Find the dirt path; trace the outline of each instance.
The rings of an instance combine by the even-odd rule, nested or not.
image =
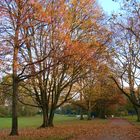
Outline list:
[[[98,132],[96,136],[95,132],[92,133],[94,133],[93,137],[92,135],[88,136],[88,135],[86,136],[82,135],[75,138],[72,140],[140,140],[140,130],[126,120],[122,119],[110,119],[108,123],[107,123],[105,127],[103,127],[100,131],[99,129],[100,133],[99,135]]]

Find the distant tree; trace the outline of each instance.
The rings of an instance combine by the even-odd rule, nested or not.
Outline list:
[[[96,66],[96,70],[95,70],[89,74],[88,75],[88,76],[83,83],[85,86],[85,88],[83,88],[82,96],[82,100],[80,100],[80,96],[77,100],[73,101],[73,105],[74,104],[78,106],[84,110],[86,110],[88,116],[88,120],[90,120],[93,112],[95,113],[96,111],[96,116],[100,117],[101,118],[105,118],[105,115],[108,115],[108,110],[114,107],[118,104],[118,105],[122,103],[122,105],[124,101],[118,93],[120,93],[119,89],[118,88],[113,82],[110,78],[110,74],[112,73],[109,67],[104,63],[105,64],[100,64],[100,67],[98,64],[98,69]]]
[[[0,104],[2,108],[1,107],[0,115],[2,110],[2,113],[4,108],[6,110],[5,115],[3,115],[4,117],[11,116],[11,112],[12,100],[12,76],[8,75],[6,76],[4,76],[1,81],[0,84],[0,90],[1,100],[1,104]],[[18,103],[18,116],[31,116],[36,114],[38,110],[35,108],[26,106],[21,103]],[[20,94],[18,97],[18,101],[22,100],[21,99],[26,101],[27,102],[31,104],[32,102],[31,98],[29,97],[31,96],[27,97],[24,96],[26,91],[21,85],[21,82],[19,85],[19,89],[17,90],[21,93]]]
[[[12,77],[8,75],[9,76],[4,76],[1,81],[0,84],[0,93],[1,101],[1,105],[4,105],[6,103],[4,102],[9,102],[11,104],[12,90]]]

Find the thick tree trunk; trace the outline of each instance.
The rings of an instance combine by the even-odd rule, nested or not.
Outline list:
[[[41,126],[38,128],[42,128],[53,127],[54,126],[53,122],[54,116],[54,111],[51,111],[49,117],[48,116],[48,110],[47,109],[43,109],[43,122]]]
[[[54,119],[54,111],[53,109],[50,113],[48,125],[48,127],[54,127],[53,121]]]
[[[40,127],[40,128],[44,128],[48,127],[48,110],[45,108],[42,109],[43,115],[43,122],[41,126]]]

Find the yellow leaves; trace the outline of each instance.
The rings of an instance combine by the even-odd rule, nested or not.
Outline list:
[[[77,5],[78,1],[76,0],[71,0],[71,4],[74,6]]]
[[[86,27],[91,28],[93,24],[90,18],[89,20],[85,20],[81,26],[82,29],[85,30],[87,29],[88,28]]]
[[[44,6],[43,4],[36,1],[31,1],[33,4],[37,12],[36,11],[36,16],[41,20],[45,21],[48,26],[49,30],[52,32],[54,32],[53,35],[54,40],[56,40],[60,42],[59,44],[65,44],[65,54],[69,52],[67,50],[71,51],[69,53],[78,52],[82,55],[80,56],[84,55],[87,57],[91,57],[91,51],[95,51],[95,48],[94,50],[90,48],[91,44],[91,43],[88,42],[94,42],[93,46],[96,48],[100,45],[96,40],[97,36],[98,36],[97,33],[93,34],[93,30],[97,32],[99,27],[98,22],[99,18],[96,17],[102,17],[102,13],[99,10],[95,0],[84,0],[86,1],[81,0],[77,1],[78,0],[71,0],[70,2],[71,6],[67,5],[64,0],[60,0],[60,1],[51,2],[51,1],[47,3],[44,2]],[[99,37],[102,38],[102,36]]]

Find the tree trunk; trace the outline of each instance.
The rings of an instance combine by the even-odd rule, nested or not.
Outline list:
[[[86,119],[91,120],[91,112],[92,111],[88,110],[88,118]]]
[[[46,109],[41,110],[43,111],[43,122],[41,126],[38,128],[42,128],[53,127],[54,126],[53,122],[54,116],[54,111],[51,111],[49,117],[48,116],[48,110]]]
[[[48,127],[48,112],[46,108],[45,107],[42,109],[43,115],[43,122],[41,126],[40,127],[40,128],[44,128]]]
[[[89,100],[88,107],[88,115],[87,113],[88,117],[88,118],[86,119],[91,120],[91,102]]]
[[[104,119],[105,119],[105,108],[101,106],[99,113],[99,118]]]
[[[136,107],[138,106],[133,105],[134,108],[136,112],[137,117],[137,121],[140,122],[140,108]]]
[[[11,136],[18,135],[18,120],[17,109],[18,95],[18,84],[17,69],[17,65],[18,67],[17,63],[18,59],[17,60],[18,54],[18,47],[15,47],[14,51],[13,60],[13,87],[12,102],[12,129],[10,134]]]
[[[54,117],[54,110],[51,110],[48,123],[48,127],[54,127],[53,121]]]
[[[80,106],[80,120],[84,120],[83,114],[83,110]],[[82,103],[83,98],[82,100],[82,91],[80,94],[80,100]]]
[[[80,109],[80,120],[84,120],[83,113],[83,109],[81,107]]]
[[[13,81],[13,88],[12,103],[12,129],[10,135],[14,136],[12,135],[18,135],[18,120],[17,111],[17,107],[18,93],[18,83],[15,81]]]
[[[91,107],[89,105],[88,112],[88,118],[86,119],[91,120]]]
[[[140,122],[140,108],[137,108],[137,113],[138,111],[137,117],[137,121]]]

